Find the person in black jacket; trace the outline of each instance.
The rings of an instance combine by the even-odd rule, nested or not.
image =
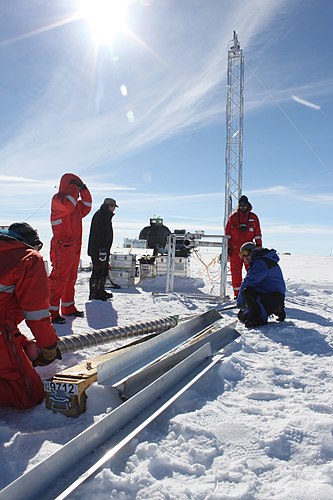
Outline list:
[[[110,252],[113,241],[113,234],[112,219],[114,215],[114,209],[119,206],[113,198],[106,198],[100,208],[93,216],[91,222],[88,245],[88,254],[92,260],[92,274],[90,280],[90,292],[89,299],[101,300],[105,301],[112,297],[112,293],[105,292],[105,285],[109,270],[109,260]]]

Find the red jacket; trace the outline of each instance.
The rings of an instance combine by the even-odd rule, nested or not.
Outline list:
[[[91,210],[92,204],[92,197],[88,187],[80,190],[76,184],[69,183],[73,179],[82,183],[81,179],[74,174],[67,173],[62,176],[60,183],[59,192],[52,197],[51,212],[51,224],[54,238],[59,241],[68,242],[73,242],[81,244],[82,238],[82,218],[86,216]],[[78,200],[80,194],[82,199]]]
[[[243,243],[255,240],[254,241],[257,246],[262,246],[262,237],[259,219],[256,214],[253,213],[251,204],[249,203],[247,212],[241,212],[238,207],[229,217],[225,230],[225,234],[228,238],[228,247],[233,250],[232,255],[238,254],[240,248]]]
[[[49,282],[42,257],[38,252],[26,244],[6,235],[0,235],[0,330],[3,331],[3,327],[7,326],[10,330],[15,327],[24,319],[35,338],[39,347],[48,347],[56,342],[58,338],[50,320],[49,309]],[[27,339],[22,334],[22,348]],[[0,351],[3,348],[0,335]]]

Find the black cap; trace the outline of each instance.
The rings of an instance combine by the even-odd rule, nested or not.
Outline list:
[[[103,204],[107,205],[111,205],[114,206],[118,208],[118,206],[115,199],[111,198],[105,198]]]
[[[24,242],[33,247],[38,247],[38,251],[42,248],[43,244],[39,238],[37,230],[25,222],[17,222],[10,225],[8,229],[11,234],[10,235],[19,240]]]
[[[247,205],[249,202],[247,196],[243,195],[239,198],[239,205]]]

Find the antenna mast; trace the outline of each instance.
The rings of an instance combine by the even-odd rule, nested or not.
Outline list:
[[[228,218],[237,205],[242,191],[242,174],[243,152],[243,103],[244,81],[244,59],[243,52],[240,48],[237,34],[233,30],[233,36],[228,53],[227,82],[226,121],[226,145],[225,160],[226,164],[225,185],[225,203],[224,226],[226,225]]]
[[[240,48],[237,34],[233,30],[233,38],[230,44],[228,51],[227,84],[226,119],[226,142],[225,161],[226,165],[225,182],[225,199],[224,228],[230,215],[237,205],[242,191],[242,174],[243,152],[243,103],[244,81],[244,59],[243,52]],[[227,258],[227,240],[223,237],[221,259],[221,273],[220,296],[226,298]]]

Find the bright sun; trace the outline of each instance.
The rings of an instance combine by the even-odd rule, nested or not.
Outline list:
[[[116,34],[126,29],[126,22],[127,6],[128,2],[125,0],[80,0],[80,17],[84,18],[89,25],[96,42],[99,43],[111,43]]]

